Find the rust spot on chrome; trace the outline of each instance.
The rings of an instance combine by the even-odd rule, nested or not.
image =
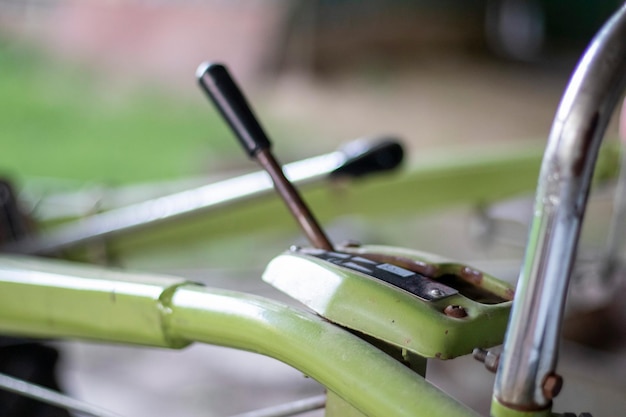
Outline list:
[[[585,166],[585,161],[590,160],[587,155],[593,142],[592,138],[596,131],[598,125],[599,119],[599,113],[595,112],[591,120],[587,130],[584,132],[584,136],[582,144],[583,146],[576,158],[572,167],[574,175],[579,176],[583,173]]]
[[[553,373],[547,375],[544,379],[542,387],[542,391],[546,399],[551,400],[555,398],[560,392],[563,386],[563,379],[560,375]]]

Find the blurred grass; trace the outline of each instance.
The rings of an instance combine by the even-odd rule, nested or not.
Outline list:
[[[0,40],[0,167],[0,174],[21,180],[30,177],[49,177],[112,184],[168,179],[200,174],[207,170],[211,160],[217,161],[224,152],[234,153],[238,150],[232,144],[223,122],[208,104],[202,105],[144,87],[128,92],[107,91],[103,83],[98,83],[94,74],[52,61],[29,49],[6,45]]]

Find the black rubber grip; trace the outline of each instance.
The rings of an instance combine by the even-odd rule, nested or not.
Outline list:
[[[331,176],[347,176],[358,177],[381,171],[391,170],[400,165],[403,159],[404,153],[402,145],[394,138],[380,138],[375,140],[369,139],[363,140],[359,140],[349,143],[340,149],[346,156],[345,162],[331,173]]]
[[[201,86],[216,106],[231,128],[250,157],[254,157],[259,150],[270,148],[271,144],[244,96],[224,65],[216,63],[202,63],[198,69],[196,75]]]

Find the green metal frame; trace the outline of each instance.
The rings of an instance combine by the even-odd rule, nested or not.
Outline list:
[[[320,221],[327,224],[331,219],[356,214],[372,219],[411,216],[444,207],[470,203],[479,204],[495,201],[525,193],[531,193],[535,188],[543,148],[539,147],[483,151],[459,150],[448,152],[425,154],[414,160],[403,172],[378,175],[365,181],[351,181],[349,186],[303,187],[303,194]],[[292,219],[286,214],[284,206],[277,198],[270,196],[223,210],[217,210],[214,216],[204,216],[140,231],[130,236],[108,242],[112,251],[123,254],[127,258],[141,260],[133,265],[143,266],[142,258],[154,263],[155,254],[176,255],[184,259],[187,255],[181,249],[181,242],[185,242],[186,250],[194,242],[201,242],[203,253],[211,242],[218,244],[222,238],[233,239],[237,237],[280,233],[287,231],[291,237],[295,229]],[[618,166],[616,152],[611,148],[604,153],[604,162],[599,163],[606,175],[614,177]]]
[[[137,344],[178,349],[196,341],[247,350],[272,357],[290,365],[318,381],[352,407],[368,416],[431,416],[477,416],[474,412],[451,398],[413,371],[362,339],[314,314],[263,298],[235,292],[212,289],[176,278],[124,273],[58,261],[2,256],[0,260],[0,293],[4,295],[0,308],[0,329],[3,333],[36,337],[77,338]]]
[[[212,289],[177,278],[119,272],[58,261],[12,256],[0,256],[0,332],[31,337],[78,338],[180,349],[194,342],[211,343],[264,354],[289,364],[323,384],[331,391],[330,410],[337,409],[335,416],[350,410],[351,415],[386,416],[472,416],[476,414],[427,382],[420,374],[419,366],[412,370],[379,348],[339,326],[314,314],[266,299],[241,293]],[[364,212],[368,215],[401,214],[458,203],[491,201],[534,189],[541,151],[531,151],[486,156],[427,160],[400,177],[389,176],[354,186],[338,203],[323,190],[315,190],[307,196],[320,210],[322,220],[344,213]],[[115,248],[132,252],[138,244],[162,235],[161,250],[166,253],[179,245],[177,233],[217,237],[249,229],[251,217],[255,224],[274,228],[283,226],[277,202],[264,200],[257,204],[220,214],[218,222],[191,222],[174,233],[171,228],[147,233],[114,244]],[[598,169],[603,177],[612,176],[616,173],[616,152],[610,147]],[[440,342],[452,357],[466,352],[475,339],[463,345],[462,331],[452,343]],[[515,412],[495,404],[497,417],[544,417],[545,413],[527,413]],[[498,333],[487,345],[499,340],[506,315],[503,309],[498,311],[490,329]],[[411,300],[405,299],[396,315],[430,314],[426,309],[408,307]],[[372,337],[390,341],[387,337],[402,337],[404,330],[396,335],[386,335],[382,326],[371,331]],[[341,300],[334,300],[327,312],[334,316],[343,316]],[[364,284],[349,283],[346,288],[359,288],[360,294],[376,291]],[[417,253],[396,249],[375,248],[396,254],[420,257]],[[487,279],[493,291],[507,290],[494,280]],[[459,265],[429,258],[452,271]],[[426,337],[435,337],[444,325],[440,323]],[[487,340],[489,335],[481,332],[478,339]],[[411,351],[426,355],[420,346]],[[489,309],[477,309],[476,317]],[[405,330],[412,320],[407,318]],[[425,356],[437,356],[435,351]]]
[[[287,252],[271,261],[262,277],[265,281],[311,308],[323,317],[344,327],[354,330],[391,345],[426,358],[449,359],[471,353],[475,347],[488,348],[502,343],[511,305],[514,289],[507,284],[487,274],[433,255],[404,249],[380,246],[364,246],[357,248],[345,248],[345,250],[356,254],[375,253],[415,260],[437,272],[431,277],[436,280],[443,275],[452,274],[474,280],[473,285],[490,290],[503,298],[500,303],[487,304],[473,300],[459,293],[436,301],[425,301],[407,292],[368,277],[363,274],[296,252]],[[448,316],[444,312],[447,306],[461,306],[467,314],[461,318]]]

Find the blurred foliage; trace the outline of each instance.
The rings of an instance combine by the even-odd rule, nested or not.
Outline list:
[[[121,88],[107,89],[105,84],[94,74],[47,59],[40,54],[22,47],[10,46],[0,40],[0,145],[1,153],[0,174],[18,179],[35,176],[53,177],[113,184],[166,179],[201,174],[212,161],[216,161],[225,152],[235,152],[223,122],[207,102],[201,105],[151,89],[145,86],[130,90]]]

